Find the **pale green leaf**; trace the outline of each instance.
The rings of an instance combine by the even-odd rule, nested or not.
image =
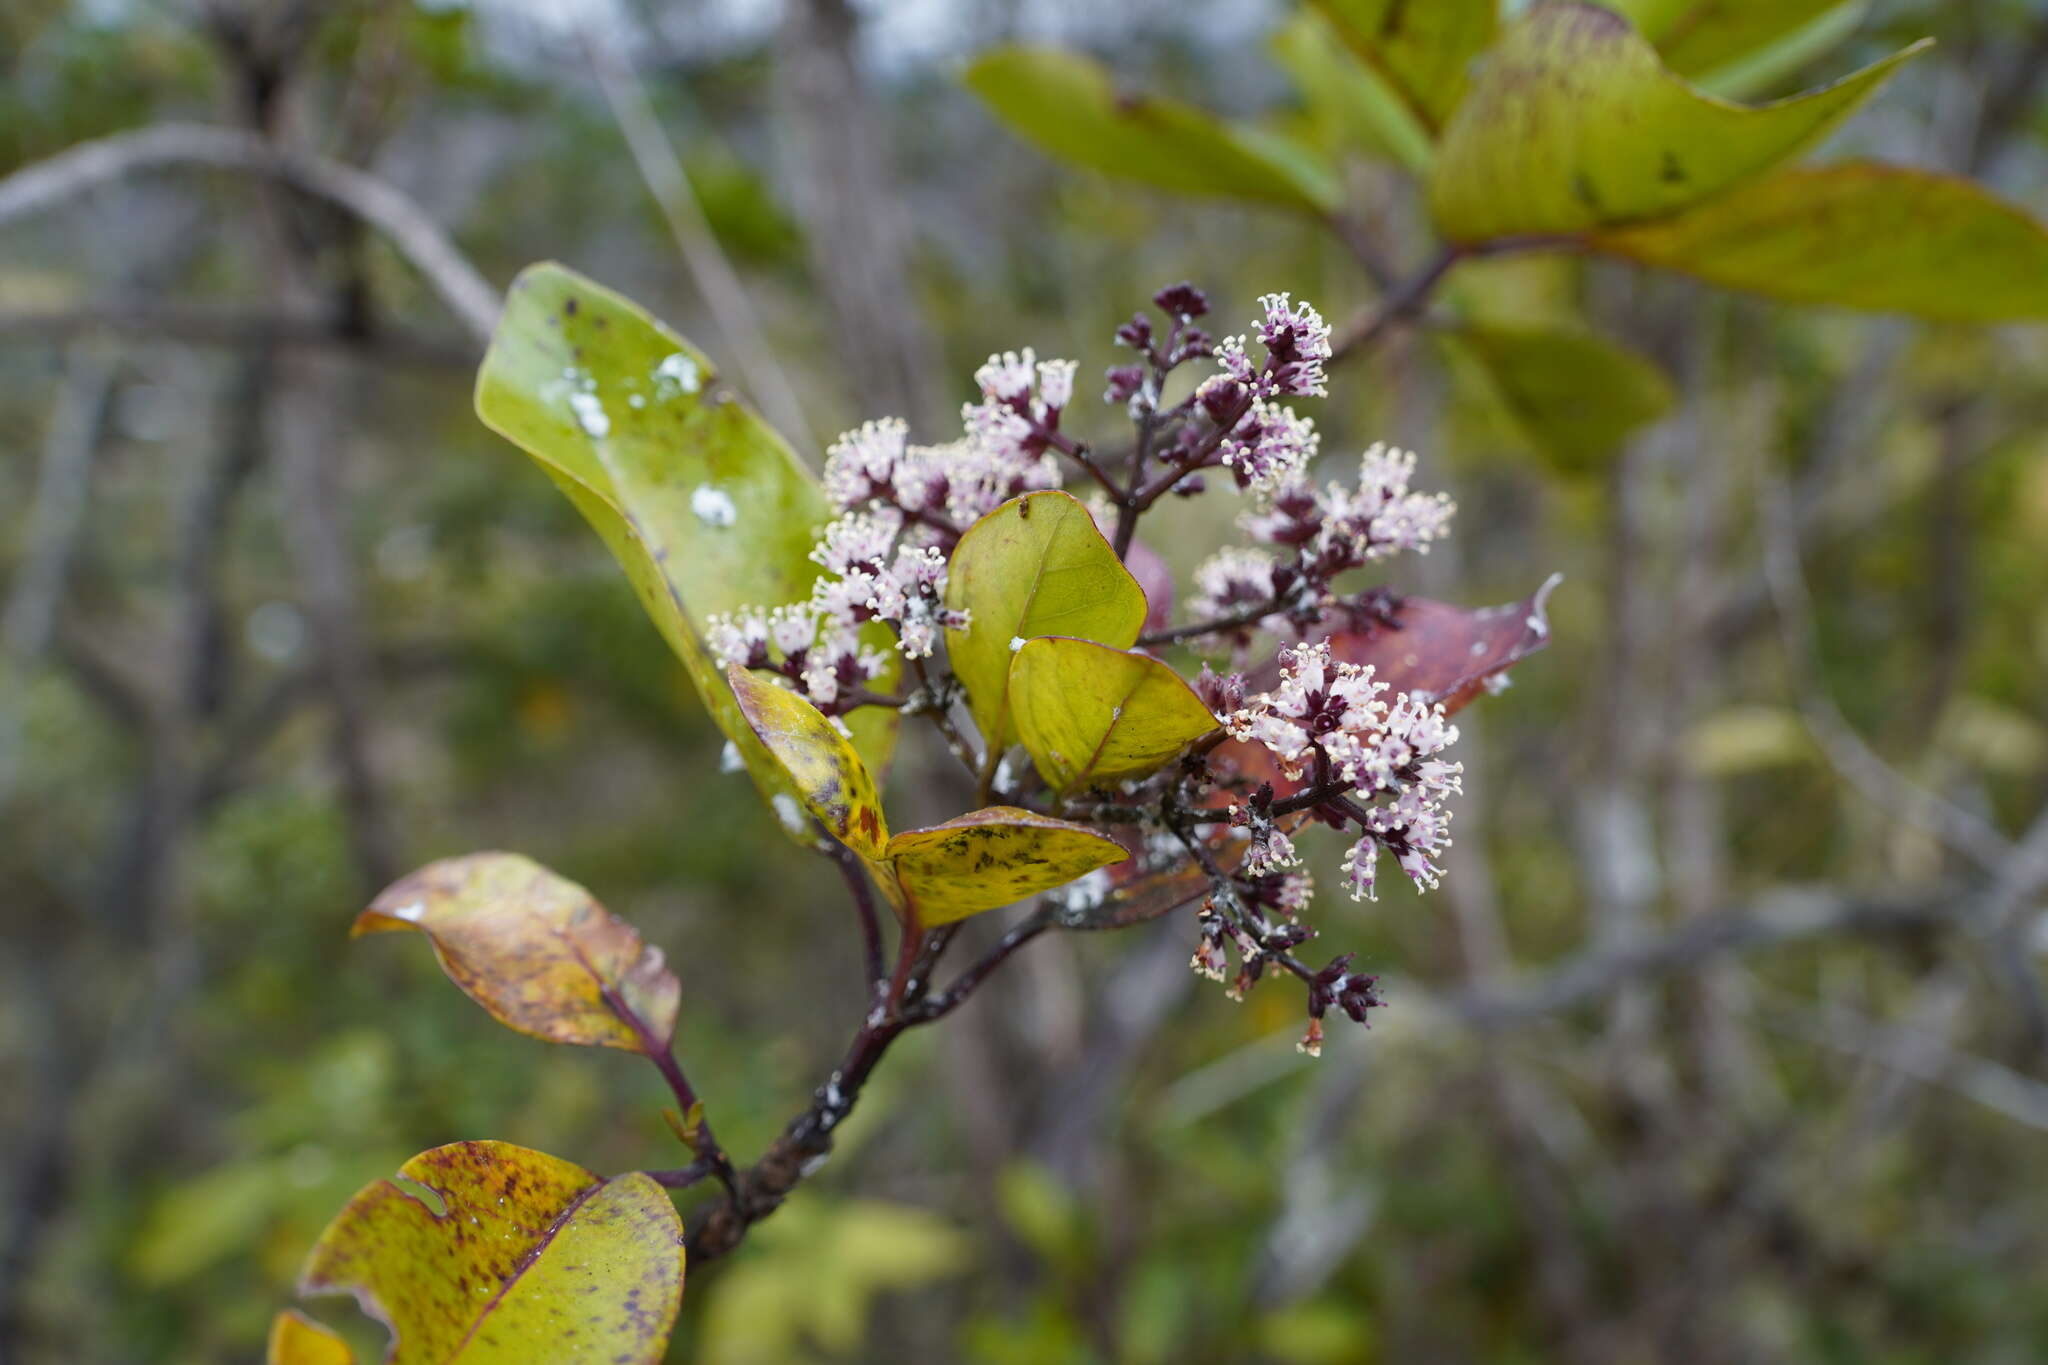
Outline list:
[[[1907,313],[1929,319],[1975,323],[2048,318],[2048,232],[2040,222],[1967,180],[1934,173],[1867,163],[1785,170],[1673,219],[1595,235],[1593,245],[1648,265],[1687,273],[1711,283],[1792,302]]]
[[[464,1142],[430,1150],[406,1162],[395,1180],[378,1180],[358,1193],[320,1236],[299,1283],[301,1295],[349,1293],[393,1332],[390,1365],[652,1365],[661,1360],[679,1306],[684,1278],[683,1228],[667,1193],[643,1172],[607,1179],[547,1154],[499,1142]]]
[[[715,721],[736,746],[765,797],[789,789],[745,723],[704,639],[706,618],[747,605],[771,606],[807,597],[819,569],[807,556],[830,508],[814,481],[775,431],[721,388],[708,358],[629,301],[560,265],[535,265],[519,275],[478,378],[475,406],[483,421],[536,459],[604,538],[621,563],[647,612],[684,665]],[[894,741],[896,716],[886,708],[869,708],[852,719],[855,745],[872,771],[882,771]],[[876,686],[891,687],[894,667]]]
[[[854,748],[826,716],[802,696],[776,682],[736,666],[727,670],[731,685],[749,725],[788,776],[800,802],[839,841],[866,857],[880,857],[889,837],[876,784]]]
[[[1445,329],[1443,339],[1471,361],[1487,388],[1530,442],[1560,470],[1586,471],[1609,457],[1633,431],[1663,416],[1676,400],[1673,386],[1663,371],[1647,358],[1587,330],[1561,324],[1527,326],[1472,322]]]
[[[1325,15],[1346,45],[1393,89],[1419,123],[1429,131],[1441,129],[1464,95],[1471,63],[1493,41],[1497,20],[1497,0],[1311,0],[1311,4]]]
[[[997,806],[975,811],[930,828],[904,832],[891,839],[888,850],[912,921],[931,927],[1011,904],[1063,884],[1129,856],[1121,844],[1094,829],[1017,808]]]
[[[1014,643],[1047,634],[1067,635],[1123,649],[1134,643],[1147,611],[1145,592],[1117,558],[1084,506],[1065,492],[1031,493],[997,507],[965,531],[950,561],[946,605],[971,612],[968,629],[946,632],[952,667],[967,689],[971,714],[991,748],[1007,747],[1017,733],[1008,702],[1008,681]]]
[[[1486,58],[1440,144],[1430,190],[1432,215],[1447,237],[1465,244],[1526,235],[1566,234],[1668,216],[1758,176],[1806,149],[1849,115],[1919,44],[1822,89],[1754,108],[1707,95],[1664,68],[1649,45],[1615,12],[1575,0],[1544,0],[1510,28]]]
[[[680,986],[659,948],[647,945],[633,927],[609,913],[584,888],[517,854],[482,853],[433,862],[386,888],[356,920],[351,935],[411,929],[426,935],[449,979],[500,1022],[520,1033],[553,1042],[643,1051],[668,1048],[679,1008]],[[649,1030],[644,1040],[613,1006],[616,999]]]
[[[1289,73],[1324,137],[1376,156],[1390,157],[1417,173],[1426,173],[1435,156],[1429,131],[1381,77],[1345,48],[1326,19],[1311,9],[1302,9],[1276,31],[1270,43],[1275,60]]]
[[[1119,93],[1107,69],[1088,58],[1059,49],[1005,45],[981,55],[967,70],[964,83],[1009,127],[1062,161],[1187,194],[1233,197],[1323,213],[1337,206],[1338,190],[1333,174],[1312,153],[1272,134],[1226,121],[1192,105],[1161,97]]]
[[[1014,655],[1009,683],[1012,707],[1021,740],[1047,783],[1058,792],[1149,774],[1218,725],[1215,717],[1174,670],[1152,657],[1065,637],[1045,637],[1030,640]]]
[[[1654,45],[1669,70],[1704,82],[1712,76],[1818,24],[1832,20],[1838,32],[1844,11],[1852,26],[1867,4],[1862,0],[1603,0],[1609,7],[1628,17],[1638,31]]]

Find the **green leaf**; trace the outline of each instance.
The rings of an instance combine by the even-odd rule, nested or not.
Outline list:
[[[1465,93],[1468,68],[1494,38],[1498,0],[1310,0],[1313,7],[1323,13],[1347,46],[1391,87],[1422,126],[1431,132],[1442,128]]]
[[[376,1181],[356,1195],[318,1239],[299,1283],[301,1295],[348,1293],[394,1332],[388,1365],[530,1365],[652,1365],[661,1360],[680,1302],[684,1277],[682,1226],[666,1192],[643,1172],[606,1179],[558,1158],[505,1142],[462,1142],[430,1150],[406,1162],[395,1180]]]
[[[1571,0],[1544,0],[1513,26],[1487,57],[1442,140],[1430,189],[1432,215],[1447,238],[1466,244],[1529,234],[1568,234],[1673,214],[1761,174],[1803,151],[1852,112],[1901,63],[1925,45],[1915,45],[1821,90],[1763,106],[1741,106],[1704,93],[1662,67],[1654,50],[1617,13]]]
[[[1371,155],[1390,157],[1416,173],[1426,173],[1435,158],[1429,131],[1381,77],[1346,50],[1328,21],[1311,9],[1300,10],[1276,31],[1270,44],[1275,59],[1290,75],[1327,139],[1359,148]]]
[[[329,1329],[295,1310],[288,1310],[275,1315],[268,1340],[267,1365],[355,1365],[353,1352],[344,1339]]]
[[[1340,194],[1332,171],[1304,148],[1253,128],[1225,121],[1192,105],[1160,97],[1118,94],[1109,71],[1090,59],[1058,49],[1010,45],[996,48],[979,57],[966,71],[965,83],[1002,121],[1050,155],[1070,163],[1187,194],[1235,197],[1324,214],[1337,206]]]
[[[1907,313],[1930,319],[1974,323],[2048,318],[2048,232],[2040,222],[1969,181],[1924,171],[1864,163],[1783,171],[1673,219],[1595,235],[1592,245],[1642,263],[1689,274],[1712,283],[1792,302]]]
[[[734,665],[727,673],[745,719],[766,748],[784,770],[804,807],[842,843],[868,858],[881,856],[889,836],[876,785],[857,752],[831,721],[804,697],[774,681]]]
[[[426,935],[449,979],[500,1022],[518,1032],[551,1042],[642,1051],[667,1048],[675,1027],[681,987],[658,948],[647,945],[630,925],[610,914],[584,888],[517,854],[483,853],[437,861],[393,883],[356,919],[351,936],[410,929]],[[643,1040],[611,1005],[616,997],[644,1023],[652,1038]]]
[[[1148,774],[1182,751],[1188,744],[1218,728],[1216,718],[1172,668],[1149,656],[1064,637],[1045,637],[1029,640],[1013,657],[1009,683],[1011,702],[1021,739],[1047,783],[1058,792]]]
[[[1696,78],[1702,88],[1731,99],[1742,99],[1772,87],[1846,41],[1860,25],[1868,12],[1868,0],[1844,0],[1792,30],[1741,57],[1703,73]]]
[[[1819,23],[1846,12],[1852,24],[1867,6],[1867,0],[1736,0],[1602,0],[1607,6],[1628,17],[1638,31],[1655,46],[1668,69],[1689,77],[1705,79]]]
[[[612,548],[645,608],[687,670],[716,723],[737,747],[765,798],[789,788],[753,735],[703,640],[706,618],[746,605],[772,606],[806,597],[819,568],[808,558],[817,531],[830,514],[824,495],[781,438],[748,408],[720,390],[708,358],[629,301],[560,265],[533,265],[516,280],[477,381],[476,408],[483,421],[536,459]],[[853,719],[854,744],[872,771],[883,769],[894,741],[896,716],[885,708],[869,708]]]
[[[1472,322],[1445,329],[1443,339],[1471,361],[1488,388],[1531,442],[1561,470],[1578,473],[1602,463],[1635,430],[1663,416],[1676,400],[1673,386],[1662,370],[1646,358],[1590,331],[1565,325],[1506,325]]]
[[[1134,643],[1147,611],[1144,591],[1119,560],[1081,502],[1062,492],[1037,492],[1006,502],[966,530],[950,559],[946,606],[972,612],[967,630],[947,630],[950,663],[967,690],[971,713],[992,750],[1007,747],[1018,733],[1007,701],[1013,642],[1057,633],[1125,649]]]
[[[975,811],[936,826],[895,835],[888,848],[909,915],[928,928],[1015,903],[1128,857],[1121,844],[1094,829],[1017,808],[996,806]]]

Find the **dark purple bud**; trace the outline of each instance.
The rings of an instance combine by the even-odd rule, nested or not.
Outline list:
[[[1355,954],[1347,953],[1334,959],[1316,974],[1314,981],[1320,987],[1327,988],[1332,987],[1347,975],[1350,963]]]
[[[1142,389],[1145,376],[1143,367],[1136,365],[1109,368],[1105,373],[1106,387],[1104,398],[1107,403],[1118,404],[1127,402]]]
[[[1207,357],[1213,354],[1213,340],[1207,333],[1198,328],[1191,327],[1182,332],[1168,359],[1169,365],[1178,365],[1194,359]]]
[[[1222,422],[1226,417],[1238,412],[1243,405],[1246,397],[1244,386],[1235,380],[1226,378],[1206,384],[1197,392],[1200,405],[1213,421]]]
[[[1118,343],[1136,350],[1144,350],[1151,344],[1153,333],[1151,321],[1144,313],[1138,312],[1116,330],[1115,337]]]
[[[1188,282],[1182,282],[1161,289],[1153,298],[1154,303],[1164,312],[1185,323],[1208,313],[1209,304],[1203,292]]]
[[[1206,490],[1206,481],[1200,474],[1186,476],[1172,487],[1172,492],[1179,497],[1193,497]]]
[[[1195,692],[1213,714],[1226,715],[1241,708],[1246,694],[1246,678],[1240,673],[1216,674],[1205,662],[1194,683]]]

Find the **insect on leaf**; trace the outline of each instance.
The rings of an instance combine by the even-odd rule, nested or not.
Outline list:
[[[501,1142],[461,1142],[424,1152],[403,1164],[396,1179],[379,1180],[361,1190],[324,1231],[310,1255],[298,1287],[302,1296],[347,1293],[393,1332],[389,1365],[652,1365],[662,1359],[681,1299],[684,1277],[683,1227],[666,1192],[643,1172],[606,1179],[553,1156]]]
[[[449,978],[500,1022],[520,1033],[553,1042],[641,1051],[666,1050],[674,1030],[681,988],[659,948],[645,944],[634,928],[605,909],[584,888],[517,854],[488,852],[437,861],[401,879],[381,893],[356,920],[351,936],[410,929],[426,935]],[[630,1010],[649,1031],[645,1039],[613,1008],[613,998]]]

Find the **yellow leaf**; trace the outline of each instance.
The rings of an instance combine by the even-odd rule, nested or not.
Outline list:
[[[378,1180],[359,1192],[320,1236],[299,1282],[302,1295],[348,1293],[392,1330],[391,1365],[600,1365],[652,1365],[661,1360],[681,1299],[685,1271],[681,1222],[666,1192],[643,1172],[605,1179],[560,1158],[501,1142],[464,1142],[429,1150],[404,1163],[396,1180]]]
[[[1528,234],[1563,234],[1668,216],[1770,170],[1807,148],[1856,109],[1898,65],[1925,46],[1912,46],[1831,85],[1790,99],[1751,108],[1706,94],[1663,67],[1655,50],[1612,10],[1574,0],[1543,0],[1514,24],[1488,54],[1442,138],[1430,190],[1431,213],[1444,234],[1455,242],[1472,243]]]
[[[1048,890],[1129,856],[1116,841],[1090,828],[1015,807],[987,807],[936,826],[895,835],[887,847],[909,913],[927,927],[959,920]]]
[[[880,857],[889,837],[875,782],[848,739],[807,699],[774,681],[734,665],[726,674],[749,726],[782,769],[802,804],[841,843],[867,858]]]
[[[268,1340],[267,1365],[354,1365],[354,1353],[339,1335],[295,1310],[288,1310],[275,1315]]]
[[[635,929],[603,908],[584,888],[517,854],[482,853],[438,861],[392,884],[357,918],[351,935],[410,929],[426,934],[450,980],[501,1022],[516,1031],[553,1042],[634,1050],[667,1049],[675,1025],[681,987],[657,948],[645,944]],[[617,998],[646,1025],[651,1036],[643,1040],[612,1006],[608,997]]]
[[[1148,774],[1217,726],[1215,717],[1173,669],[1148,655],[1117,650],[1085,641],[1056,636],[1029,640],[1013,657],[1009,684],[1012,707],[1021,739],[1042,776],[1057,791]]]
[[[951,664],[967,690],[971,713],[991,749],[1007,748],[1018,732],[1008,704],[1008,678],[1016,641],[1059,633],[1123,649],[1134,643],[1147,611],[1144,591],[1116,556],[1083,505],[1063,492],[1030,493],[996,508],[967,529],[950,560],[946,604],[972,613],[967,630],[947,630]]]
[[[1689,274],[1713,284],[1796,303],[1903,312],[1928,319],[1973,323],[2048,317],[2048,229],[2022,210],[1964,179],[1907,168],[1861,162],[1781,171],[1673,218],[1593,234],[1594,247],[1656,267]]]

